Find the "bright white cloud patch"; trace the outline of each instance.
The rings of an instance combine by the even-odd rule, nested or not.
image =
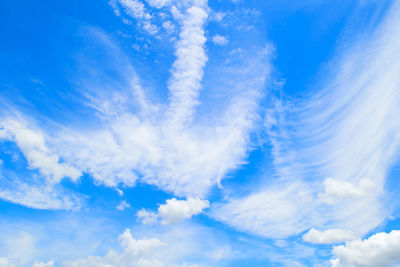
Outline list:
[[[209,201],[205,200],[190,198],[186,200],[177,200],[175,197],[166,201],[166,204],[160,205],[158,209],[157,213],[152,212],[144,210],[140,210],[137,214],[137,217],[141,220],[143,224],[153,224],[158,220],[156,219],[161,219],[161,224],[175,224],[180,222],[185,219],[189,219],[193,216],[201,213],[204,209],[209,207]]]
[[[386,267],[393,266],[396,264],[400,264],[400,231],[395,230],[389,233],[378,233],[365,240],[359,240],[347,242],[345,246],[340,246],[334,247],[333,252],[337,259],[331,261],[333,267],[346,266],[379,266]]]
[[[355,239],[355,237],[353,233],[340,229],[331,229],[323,231],[315,230],[317,229],[312,228],[304,235],[303,236],[303,240],[310,243],[317,244],[329,244],[338,243],[346,241]]]
[[[81,176],[81,172],[76,168],[68,164],[60,162],[60,157],[49,149],[45,142],[45,137],[43,133],[39,131],[30,129],[26,124],[16,119],[0,119],[0,141],[10,141],[15,142],[26,158],[30,167],[37,169],[46,177],[49,183],[58,183],[62,178],[67,177],[73,180],[77,179]]]
[[[178,200],[173,198],[168,200],[167,200],[166,204],[160,206],[158,210],[159,215],[162,219],[162,223],[167,224],[171,224],[179,222],[185,219],[189,219],[194,215],[201,213],[204,209],[209,207],[209,202],[206,200],[197,199],[189,198],[186,200]]]

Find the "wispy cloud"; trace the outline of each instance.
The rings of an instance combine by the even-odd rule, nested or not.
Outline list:
[[[269,59],[271,50],[263,44],[255,44],[250,48],[244,47],[241,54],[236,56],[234,62],[223,62],[215,71],[224,82],[216,86],[209,84],[204,88],[203,83],[204,69],[207,61],[205,27],[209,11],[206,1],[182,1],[170,6],[170,15],[179,26],[179,37],[175,43],[175,60],[170,69],[171,75],[165,87],[168,91],[168,102],[158,103],[149,97],[133,67],[110,37],[100,30],[91,28],[87,33],[106,49],[115,61],[109,67],[118,74],[118,80],[105,79],[100,67],[92,66],[87,76],[94,75],[86,80],[82,78],[80,91],[85,98],[85,107],[95,114],[96,126],[88,125],[67,126],[54,123],[49,127],[36,128],[25,126],[20,139],[11,139],[31,162],[31,167],[57,182],[66,177],[74,181],[83,173],[87,173],[97,181],[107,186],[116,187],[120,184],[134,186],[138,181],[154,185],[179,197],[204,198],[212,187],[217,185],[227,173],[241,165],[251,147],[251,134],[257,127],[259,105],[262,98],[266,79],[270,71]],[[217,93],[223,90],[232,92],[216,106],[216,114],[207,113],[207,105],[200,98],[200,92],[208,91],[210,95]],[[146,18],[145,7],[137,1],[123,1],[128,8],[137,8],[135,16]],[[18,141],[28,134],[37,137],[38,143],[27,147]],[[24,125],[22,121],[35,121],[27,113],[13,123]],[[37,154],[29,158],[28,148]],[[3,121],[8,121],[10,116],[4,116]],[[165,4],[153,2],[156,7]]]
[[[261,189],[245,197],[230,200],[226,203],[217,205],[212,212],[213,216],[239,229],[266,237],[287,236],[298,234],[312,227],[325,230],[338,228],[354,232],[358,235],[363,235],[381,223],[392,211],[393,207],[383,198],[388,171],[395,159],[400,147],[400,104],[399,52],[400,20],[398,14],[400,7],[399,2],[395,2],[375,31],[364,38],[355,42],[333,62],[334,74],[324,78],[325,88],[300,104],[287,104],[279,100],[272,112],[267,116],[266,125],[272,147],[272,156],[275,164],[276,172],[269,172],[272,177],[265,177],[266,185]],[[274,180],[273,176],[280,178]]]

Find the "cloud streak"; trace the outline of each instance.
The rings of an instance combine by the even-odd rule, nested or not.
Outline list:
[[[355,42],[333,62],[334,74],[324,78],[325,87],[310,98],[297,105],[278,101],[266,118],[266,128],[269,135],[275,169],[266,180],[264,188],[247,196],[229,200],[214,207],[212,214],[215,218],[223,221],[241,230],[266,237],[286,237],[300,233],[313,227],[324,230],[339,228],[362,236],[382,222],[394,210],[384,197],[387,174],[395,159],[400,147],[400,116],[399,95],[400,79],[398,74],[400,67],[400,34],[399,2],[395,1],[378,27],[364,39]]]

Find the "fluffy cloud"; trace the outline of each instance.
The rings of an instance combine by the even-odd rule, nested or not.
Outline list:
[[[119,236],[120,243],[124,250],[122,253],[118,253],[112,250],[107,253],[104,257],[99,257],[91,256],[84,259],[73,261],[68,261],[63,264],[66,267],[79,267],[83,266],[92,267],[101,267],[116,266],[120,267],[137,266],[162,266],[162,262],[148,258],[152,253],[160,247],[167,245],[156,238],[137,240],[133,238],[129,229],[127,229],[124,233]]]
[[[217,34],[213,36],[212,41],[215,44],[223,46],[228,44],[229,42],[227,38],[218,34]]]
[[[217,238],[214,233],[205,228],[188,224],[183,227],[176,227],[172,226],[160,231],[160,228],[149,228],[146,226],[141,230],[127,230],[119,236],[119,242],[121,249],[116,248],[111,250],[103,256],[92,256],[72,261],[65,261],[62,267],[79,267],[83,266],[92,267],[117,267],[140,266],[190,267],[211,266],[218,265],[218,262],[225,259],[230,256],[228,252],[230,249],[221,238]],[[144,232],[146,237],[137,239],[132,236],[132,232],[141,232],[140,237]],[[220,251],[224,248],[224,252]]]
[[[130,207],[130,204],[125,201],[127,200],[123,200],[116,208],[119,210],[125,210],[125,209]]]
[[[355,238],[354,234],[348,231],[340,229],[331,229],[323,231],[315,230],[317,229],[312,228],[304,235],[303,236],[303,240],[310,243],[317,244],[327,244],[338,243],[346,241],[355,239]]]
[[[137,217],[145,224],[152,224],[156,222],[158,218],[161,219],[161,224],[173,224],[181,222],[185,219],[189,219],[193,216],[201,213],[204,209],[209,207],[209,201],[205,200],[190,198],[186,200],[177,200],[175,197],[166,201],[166,204],[160,205],[157,213],[151,212],[145,210],[141,210],[137,213]]]
[[[389,233],[378,233],[365,240],[359,240],[347,242],[345,246],[338,246],[333,248],[333,253],[337,258],[331,261],[333,267],[346,266],[382,266],[382,267],[395,265],[396,263],[400,263],[400,231],[394,230]]]

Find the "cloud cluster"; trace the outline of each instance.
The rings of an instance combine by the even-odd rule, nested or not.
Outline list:
[[[400,262],[400,231],[394,230],[389,233],[378,233],[373,235],[367,239],[363,240],[358,240],[347,242],[345,245],[334,247],[333,253],[337,258],[331,261],[332,267],[347,266],[383,266],[381,267],[392,266]]]

